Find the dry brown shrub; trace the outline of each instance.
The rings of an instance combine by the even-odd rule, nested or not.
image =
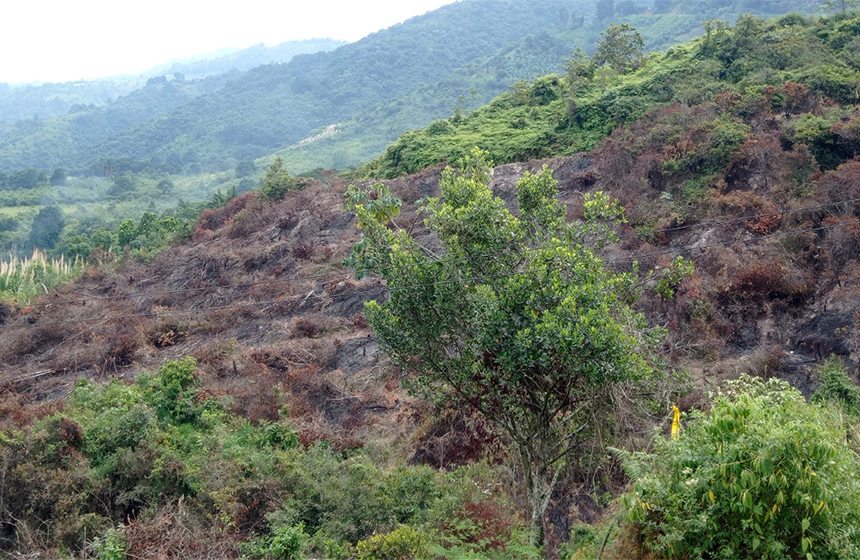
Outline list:
[[[142,324],[137,320],[125,319],[121,321],[106,325],[107,330],[98,351],[94,352],[91,363],[100,373],[117,373],[119,369],[133,364],[137,349],[143,345],[145,338]]]
[[[327,426],[317,424],[301,427],[298,432],[298,436],[300,444],[305,447],[311,446],[318,442],[327,442],[334,452],[340,453],[364,447],[364,442],[360,439],[350,434],[348,430],[340,430]]]
[[[851,214],[860,216],[860,202],[855,201],[860,198],[860,157],[840,165],[837,169],[827,172],[821,179],[819,183],[820,192],[827,202],[835,204],[829,210],[834,213]]]
[[[748,260],[734,271],[727,280],[728,281],[719,292],[719,300],[725,303],[730,302],[762,302],[768,300],[781,300],[786,303],[799,304],[806,300],[811,294],[811,288],[807,278],[792,266],[778,260],[758,258]]]
[[[782,103],[786,117],[805,113],[821,114],[822,97],[820,93],[810,89],[806,84],[789,81],[783,85],[782,90],[784,97]]]
[[[229,229],[226,234],[231,238],[236,239],[249,238],[255,234],[269,227],[276,221],[278,213],[278,206],[271,204],[262,202],[258,199],[248,202],[244,208],[235,214],[229,224]]]
[[[60,400],[38,401],[32,396],[19,394],[13,390],[8,389],[0,392],[0,429],[21,429],[41,419],[63,410],[64,402]]]
[[[825,240],[822,245],[825,252],[830,258],[835,273],[839,272],[850,260],[860,257],[860,219],[853,215],[843,215],[841,216],[831,216],[822,220],[822,226],[827,228]]]
[[[315,338],[320,334],[328,329],[325,318],[319,315],[305,315],[293,319],[291,325],[292,336],[296,338]]]
[[[293,246],[292,253],[295,258],[301,260],[309,260],[313,258],[316,253],[316,243],[312,238],[307,240],[300,240]]]
[[[200,236],[206,236],[205,232],[213,232],[232,221],[237,214],[258,200],[258,195],[255,191],[250,191],[232,199],[228,203],[222,207],[213,209],[207,209],[201,212],[199,220],[195,225],[194,238],[196,242]]]
[[[856,116],[846,119],[834,125],[831,130],[836,139],[837,145],[846,156],[851,157],[860,154],[860,117]]]
[[[501,443],[491,425],[484,417],[469,408],[456,410],[450,409],[443,410],[429,419],[417,435],[416,448],[411,459],[411,463],[432,465],[438,468],[448,468],[452,466],[472,463],[486,456],[493,462],[504,455],[498,451]]]
[[[757,348],[749,357],[749,365],[746,373],[759,377],[768,378],[775,376],[780,372],[785,362],[785,351],[778,346],[770,346]]]
[[[1,338],[3,348],[0,352],[0,357],[7,363],[16,362],[21,358],[27,355],[39,353],[46,350],[46,347],[54,346],[62,342],[69,334],[67,325],[61,324],[50,324],[53,322],[49,320],[43,325],[37,324],[33,327],[28,327],[7,330]]]
[[[146,560],[200,560],[237,559],[241,556],[237,545],[239,540],[231,529],[215,524],[202,523],[181,499],[176,505],[170,505],[153,512],[152,516],[131,520],[125,528],[125,534],[127,546],[126,555],[131,558]]]

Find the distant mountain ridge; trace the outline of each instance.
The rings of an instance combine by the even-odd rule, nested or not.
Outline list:
[[[468,111],[485,103],[517,81],[561,70],[565,60],[576,47],[590,52],[606,25],[625,21],[641,30],[648,49],[661,49],[700,33],[702,22],[715,16],[732,21],[742,10],[774,15],[810,8],[801,0],[730,0],[683,2],[679,0],[630,0],[599,9],[592,0],[463,0],[375,33],[333,51],[295,56],[289,63],[263,65],[219,81],[222,86],[194,85],[201,93],[180,101],[172,96],[161,112],[155,104],[131,118],[122,116],[123,127],[85,125],[104,122],[106,112],[97,108],[43,123],[36,119],[17,127],[0,126],[0,172],[33,167],[49,172],[60,165],[76,175],[100,168],[106,160],[123,160],[135,171],[190,174],[231,169],[240,160],[281,153],[291,171],[351,166],[373,157],[404,132],[459,111]],[[297,145],[300,140],[315,136],[334,123],[338,131],[316,142]],[[206,72],[206,62],[200,62],[195,72]],[[246,55],[252,59],[260,54],[252,48]]]
[[[260,65],[287,62],[295,55],[331,50],[348,43],[331,39],[310,39],[286,42],[273,46],[260,44],[244,49],[226,49],[160,65],[139,74],[129,74],[100,79],[53,83],[0,84],[0,123],[13,123],[20,120],[43,119],[66,116],[73,108],[78,110],[108,105],[144,86],[149,78],[180,73],[187,79],[197,79],[230,72],[234,70],[245,71]]]
[[[274,46],[268,46],[262,43],[243,49],[224,49],[211,53],[197,56],[160,65],[142,74],[148,76],[172,75],[180,72],[187,79],[196,79],[229,72],[233,70],[245,71],[263,65],[289,62],[295,55],[331,51],[349,42],[325,38],[327,39],[311,39],[285,42]]]

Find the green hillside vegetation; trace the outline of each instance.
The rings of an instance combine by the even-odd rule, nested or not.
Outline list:
[[[229,73],[233,70],[245,71],[263,64],[288,62],[294,55],[332,50],[346,43],[328,39],[312,39],[286,42],[275,46],[258,45],[245,49],[234,49],[227,53],[214,53],[162,65],[137,75],[119,76],[105,79],[55,83],[33,84],[10,84],[0,83],[0,123],[12,123],[34,119],[46,119],[64,116],[70,112],[76,112],[106,106],[144,86],[149,78],[173,75],[180,72],[188,81],[219,74]]]
[[[32,167],[49,170],[59,166],[66,166],[81,159],[87,150],[109,138],[141,122],[146,121],[182,105],[199,96],[223,87],[236,74],[224,74],[214,77],[188,82],[181,76],[167,78],[163,76],[148,79],[145,86],[130,93],[103,107],[74,106],[66,116],[50,119],[34,118],[0,126],[0,169],[16,170]],[[90,164],[98,164],[98,159]]]
[[[731,19],[742,6],[738,4],[620,4],[614,15],[600,20],[593,3],[553,4],[513,3],[500,10],[496,4],[475,0],[415,19],[334,52],[298,57],[292,64],[264,66],[243,74],[224,74],[197,80],[181,76],[151,78],[146,86],[105,107],[80,107],[57,119],[30,119],[0,126],[0,168],[9,169],[7,175],[62,169],[69,176],[67,184],[24,188],[0,179],[0,246],[24,256],[32,249],[28,241],[30,225],[42,206],[58,203],[67,217],[67,237],[116,227],[127,218],[138,219],[144,210],[164,213],[179,200],[192,205],[209,199],[216,191],[241,193],[259,184],[263,169],[273,162],[270,151],[292,144],[277,153],[291,172],[355,166],[381,153],[400,133],[440,118],[430,129],[435,150],[396,170],[381,170],[382,176],[412,171],[443,157],[454,158],[473,144],[487,145],[474,130],[458,141],[446,131],[470,113],[516,82],[561,69],[572,51],[580,47],[591,53],[602,29],[612,21],[633,22],[643,32],[645,49],[660,49],[687,35],[697,33],[704,18],[722,14]],[[569,127],[560,135],[554,129],[560,103],[520,106],[498,133],[506,147],[492,152],[497,161],[558,152],[558,143],[568,143],[562,153],[589,146],[613,124],[602,123],[602,132],[585,134]],[[235,57],[250,61],[268,51],[253,48],[209,61],[220,64]],[[783,1],[748,6],[766,14],[789,8]],[[530,95],[525,81],[515,85],[513,97]],[[250,176],[238,168],[260,156]],[[457,150],[446,149],[450,140],[458,143]],[[117,179],[125,179],[118,189],[112,183]],[[146,208],[134,202],[147,199]]]
[[[179,72],[187,79],[197,79],[214,75],[228,73],[234,70],[245,71],[262,65],[287,63],[296,55],[330,51],[348,43],[331,39],[308,39],[297,41],[290,41],[272,46],[260,44],[243,49],[234,49],[227,53],[217,52],[163,64],[145,72],[145,76],[157,77],[163,75],[171,76]]]
[[[703,22],[718,17],[732,22],[742,13],[776,16],[808,7],[797,2],[787,2],[725,3],[700,2],[696,3],[665,2],[652,5],[645,3],[620,3],[613,16],[600,20],[592,3],[569,4],[557,16],[553,25],[501,48],[497,52],[465,65],[437,83],[425,84],[394,102],[384,102],[369,108],[352,120],[338,123],[338,132],[317,142],[295,145],[278,152],[293,172],[303,172],[317,167],[341,169],[358,165],[376,156],[403,131],[425,126],[434,120],[466,113],[483,106],[521,80],[532,80],[541,75],[564,72],[565,62],[577,48],[589,54],[593,53],[602,32],[608,25],[626,23],[634,26],[643,35],[645,51],[661,51],[701,34]]]
[[[112,79],[40,84],[14,84],[0,83],[0,123],[11,123],[33,119],[35,116],[42,119],[58,117],[67,114],[72,107],[103,106],[115,101],[119,97],[128,94],[144,85],[147,79],[140,76],[128,76],[130,77]]]
[[[105,157],[128,157],[161,168],[165,161],[176,158],[185,166],[196,164],[205,169],[218,169],[227,158],[259,157],[309,136],[315,129],[354,118],[374,105],[395,100],[424,83],[434,83],[470,61],[493,53],[505,44],[552,25],[557,15],[557,6],[549,2],[528,2],[516,0],[499,9],[497,3],[486,0],[474,0],[451,5],[374,34],[331,53],[298,56],[288,64],[260,67],[245,73],[225,89],[198,99],[111,139],[89,151],[89,160]]]
[[[42,173],[32,169],[7,175],[0,173],[0,248],[5,254],[14,253],[21,257],[27,256],[35,246],[57,256],[64,254],[69,258],[88,255],[95,246],[118,251],[124,246],[117,239],[119,225],[128,220],[137,221],[147,212],[163,218],[174,217],[179,219],[186,229],[196,220],[200,211],[208,207],[222,205],[233,196],[258,186],[265,169],[258,169],[247,160],[239,169],[219,174],[203,174],[196,176],[172,176],[129,171],[119,165],[115,174],[110,177],[68,177],[60,184],[54,184]],[[32,233],[38,215],[47,207],[59,208],[63,218],[57,237],[37,242]],[[154,250],[163,246],[165,239],[156,244],[144,243],[132,248]],[[22,181],[31,186],[24,188],[18,186]]]
[[[474,484],[486,479],[488,470],[478,465],[451,474],[439,473],[425,466],[388,465],[354,443],[311,442],[294,430],[286,419],[252,422],[231,412],[229,399],[208,393],[198,382],[193,357],[166,363],[155,373],[142,373],[132,385],[116,380],[106,384],[78,382],[63,411],[49,415],[27,428],[0,433],[0,455],[7,470],[0,493],[5,514],[13,515],[19,531],[27,533],[30,546],[79,553],[91,546],[100,558],[119,558],[162,549],[189,559],[198,553],[196,539],[204,537],[212,554],[219,549],[223,558],[298,559],[309,549],[328,558],[357,558],[368,559],[423,557],[432,549],[445,557],[504,558],[508,552],[520,558],[537,558],[536,552],[523,543],[523,535],[506,526],[507,553],[479,540],[484,527],[465,523],[446,525],[439,520],[455,520],[471,507],[480,507],[490,513],[486,523],[502,523],[511,506],[499,492],[484,492]],[[153,543],[147,526],[132,520],[152,513],[169,528]]]
[[[663,2],[653,5],[629,1],[596,10],[592,1],[565,2],[517,0],[500,5],[488,0],[472,0],[453,4],[372,35],[333,52],[299,56],[288,64],[262,66],[237,77],[225,87],[176,105],[166,101],[159,111],[143,112],[132,107],[128,116],[110,120],[118,125],[105,125],[99,111],[90,119],[80,117],[42,124],[35,122],[6,130],[6,143],[0,143],[0,169],[13,170],[31,166],[46,170],[58,165],[80,173],[102,159],[130,158],[154,171],[191,174],[224,169],[224,161],[260,157],[295,144],[330,125],[340,125],[340,132],[324,142],[305,144],[280,154],[294,173],[316,168],[346,167],[365,161],[404,131],[449,115],[456,106],[468,111],[486,103],[517,81],[560,70],[566,57],[578,47],[590,53],[600,33],[609,23],[631,23],[644,35],[646,49],[662,49],[700,33],[702,22],[715,16],[732,20],[745,10],[770,16],[806,7],[795,0],[766,1],[748,5],[742,2],[706,3]],[[267,56],[252,49],[235,54],[243,59],[262,60]],[[211,61],[227,70],[232,59],[228,56]],[[206,73],[190,69],[187,80]]]
[[[569,154],[591,149],[615,128],[643,117],[649,112],[676,103],[690,105],[715,101],[718,95],[733,91],[751,105],[771,86],[778,88],[792,82],[802,82],[843,109],[830,109],[820,116],[809,115],[798,126],[798,140],[808,144],[826,166],[834,166],[851,154],[829,153],[836,141],[825,132],[842,117],[851,115],[860,90],[860,70],[856,17],[841,15],[824,18],[790,15],[772,21],[745,16],[733,27],[718,23],[709,24],[706,35],[692,42],[646,58],[638,69],[615,68],[594,58],[583,57],[572,60],[565,76],[549,75],[529,83],[523,83],[467,117],[459,115],[433,123],[425,129],[406,133],[386,150],[384,154],[361,170],[368,175],[390,177],[410,173],[445,160],[454,161],[478,145],[498,163]],[[715,142],[742,142],[743,127],[729,120],[714,122]],[[793,103],[786,93],[774,96],[773,103]]]

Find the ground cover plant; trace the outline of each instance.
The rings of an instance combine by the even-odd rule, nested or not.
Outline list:
[[[64,406],[24,427],[0,432],[0,458],[4,483],[0,492],[3,532],[0,544],[3,550],[38,550],[52,556],[96,554],[99,558],[168,554],[183,558],[217,553],[226,558],[302,558],[312,550],[331,558],[435,558],[439,557],[502,558],[508,545],[529,557],[533,556],[503,494],[492,489],[493,469],[477,466],[443,475],[426,466],[378,465],[360,449],[339,450],[324,440],[304,444],[287,420],[251,422],[229,411],[230,397],[213,395],[200,386],[193,357],[165,363],[156,373],[142,373],[133,384],[114,379],[106,384],[80,381]],[[162,531],[157,545],[149,541],[151,531]]]

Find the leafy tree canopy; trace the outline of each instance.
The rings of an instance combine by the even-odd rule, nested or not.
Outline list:
[[[594,55],[594,62],[598,65],[608,65],[618,72],[634,69],[641,65],[643,58],[642,50],[644,46],[643,38],[635,29],[627,24],[609,26],[606,31],[601,34],[601,40]]]
[[[287,192],[296,188],[296,182],[284,166],[281,158],[277,157],[267,171],[263,181],[261,192],[261,199],[266,200],[275,201],[280,200],[285,196]]]
[[[365,194],[353,186],[349,191],[347,209],[355,212],[365,236],[348,261],[358,272],[377,272],[387,281],[392,297],[385,303],[370,302],[365,306],[368,319],[386,351],[408,370],[411,389],[425,396],[477,409],[510,438],[522,461],[531,503],[532,543],[542,544],[543,514],[566,458],[587,436],[591,423],[609,399],[605,396],[613,384],[654,376],[648,352],[658,337],[629,306],[635,299],[631,275],[609,273],[595,250],[615,238],[613,225],[622,220],[622,208],[600,192],[586,198],[583,222],[567,223],[565,207],[556,201],[557,184],[546,166],[539,175],[526,174],[518,184],[519,216],[513,215],[488,187],[490,176],[484,154],[476,149],[463,160],[462,170],[445,169],[440,185],[441,197],[430,199],[420,211],[444,250],[437,255],[390,221],[399,202],[377,189]]]
[[[34,219],[29,238],[31,245],[43,249],[49,249],[54,247],[59,239],[65,224],[65,219],[61,208],[56,205],[52,205],[43,207]]]

